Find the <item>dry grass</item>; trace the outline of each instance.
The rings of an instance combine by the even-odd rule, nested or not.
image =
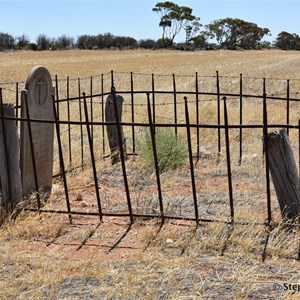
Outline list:
[[[193,74],[197,72],[201,75],[209,76],[214,75],[217,70],[222,75],[229,75],[238,76],[241,72],[244,76],[262,78],[279,78],[286,79],[299,78],[298,72],[299,68],[299,53],[291,51],[287,52],[274,50],[260,51],[214,51],[194,52],[133,50],[135,51],[63,51],[52,52],[50,51],[40,52],[22,52],[0,53],[1,71],[0,78],[0,82],[15,81],[24,81],[29,71],[36,65],[42,65],[49,69],[50,73],[54,75],[56,74],[61,78],[69,76],[76,78],[77,77],[93,76],[112,71],[126,71],[139,72],[149,74],[153,73],[158,74]]]
[[[193,223],[168,221],[162,227],[157,220],[138,220],[130,227],[128,219],[108,217],[99,226],[99,219],[92,217],[74,216],[71,226],[67,215],[23,213],[13,222],[6,223],[0,229],[0,299],[221,299],[300,299],[300,291],[273,289],[276,283],[283,289],[285,283],[299,285],[299,263],[296,259],[299,248],[299,231],[290,232],[281,227],[276,199],[272,198],[273,212],[278,223],[270,233],[265,226],[253,224],[265,222],[265,187],[261,154],[261,131],[253,131],[246,143],[245,165],[238,166],[238,132],[231,131],[234,195],[236,203],[235,220],[250,223],[232,228],[223,222],[201,223],[197,229]],[[214,76],[217,70],[223,75],[238,77],[241,72],[245,77],[298,79],[299,52],[261,51],[176,52],[172,51],[142,51],[89,51],[0,53],[0,82],[23,81],[33,66],[42,65],[48,68],[51,74],[57,74],[59,78],[94,76],[114,70],[120,72],[191,75],[197,72],[203,76]],[[220,156],[202,160],[195,168],[197,191],[201,216],[228,221],[229,216],[225,153]],[[144,213],[157,213],[157,195],[154,171],[144,167],[138,160],[127,162],[128,176],[134,211]],[[191,198],[191,190],[188,165],[178,170],[165,172],[161,177],[167,213],[173,214],[193,214],[193,207],[186,204]],[[97,168],[101,174],[99,178],[101,199],[105,212],[126,211],[126,198],[123,191],[122,173],[119,166],[111,167],[109,161],[98,161]],[[68,175],[71,205],[74,210],[97,212],[91,168],[85,168]],[[45,208],[65,210],[64,192],[62,183],[58,181]],[[245,106],[245,123],[251,124],[262,121],[261,103],[253,102]],[[204,128],[201,132],[201,145],[210,150],[215,147],[216,133]],[[203,123],[214,123],[215,107],[210,103],[206,103],[201,111]],[[230,122],[237,123],[239,113],[234,99],[230,103]],[[235,78],[228,77],[221,81],[221,88],[236,89],[237,83]],[[72,133],[77,143],[74,147],[74,157],[80,162],[78,127]],[[178,86],[184,90],[195,89],[193,81],[179,79]],[[168,89],[172,84],[163,77],[155,82],[158,89]],[[252,92],[257,89],[256,79],[250,79],[244,87]],[[157,118],[162,118],[174,112],[169,107],[158,112]],[[120,87],[128,85],[129,80],[123,80],[121,73],[115,78]],[[286,87],[274,80],[275,93],[282,93]],[[149,81],[143,81],[142,74],[137,80],[137,87],[149,86]],[[271,115],[270,122],[283,122],[279,113]],[[296,122],[300,118],[294,103],[292,122]],[[203,87],[214,89],[214,83],[203,80]],[[282,110],[282,103],[271,106],[274,112]],[[291,131],[291,141],[297,141],[297,132]],[[292,86],[292,93],[297,91],[297,79]],[[145,111],[141,109],[141,121],[148,119],[142,115]],[[156,100],[163,102],[169,100],[162,97]],[[193,120],[195,111],[191,109]],[[267,260],[262,262],[263,255]]]
[[[299,299],[299,292],[274,290],[274,286],[277,282],[283,289],[284,283],[299,284],[299,262],[283,259],[286,254],[282,238],[275,233],[271,242],[274,246],[268,248],[270,258],[264,263],[260,261],[266,237],[265,229],[258,227],[238,227],[230,236],[230,229],[221,223],[202,225],[197,229],[191,224],[166,223],[161,229],[157,222],[140,221],[132,231],[139,230],[138,236],[140,247],[130,254],[125,246],[125,238],[113,255],[103,253],[104,243],[96,245],[98,240],[107,241],[114,235],[113,228],[98,228],[94,234],[90,243],[82,247],[79,251],[74,250],[81,244],[76,242],[76,238],[81,241],[90,234],[90,230],[96,226],[87,225],[67,226],[65,219],[44,214],[43,216],[23,214],[15,223],[5,225],[1,230],[1,299],[219,299],[220,295],[225,299],[282,299]],[[63,238],[69,235],[70,239],[63,242],[58,237]],[[285,240],[294,237],[288,235]],[[127,242],[132,242],[132,236]],[[227,248],[224,252],[224,244]]]

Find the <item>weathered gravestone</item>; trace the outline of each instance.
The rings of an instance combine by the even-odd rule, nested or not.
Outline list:
[[[54,120],[52,96],[54,93],[51,76],[46,68],[38,66],[34,68],[28,76],[25,86],[25,91],[22,92],[21,113],[21,117],[30,121],[22,121],[21,126],[21,159],[22,191],[23,197],[36,190],[34,165],[35,165],[38,189],[45,191],[49,191],[52,185],[53,163],[54,123],[48,123],[34,122],[33,119],[40,120]],[[29,114],[27,116],[26,99],[27,97],[28,110]],[[30,142],[30,137],[32,137],[32,145]],[[34,164],[32,159],[34,156]]]
[[[121,146],[126,160],[126,140],[124,135],[122,126],[120,124],[119,129],[120,130],[118,133],[118,125],[107,125],[106,127],[107,131],[107,135],[111,152],[111,157],[112,165],[120,161],[121,157],[120,158],[121,152]],[[109,94],[106,100],[105,113],[105,118],[106,122],[119,123],[122,121],[122,105],[125,99],[121,95],[117,95]],[[117,109],[117,115],[115,110],[115,106]],[[116,103],[113,102],[116,101]]]
[[[20,155],[19,138],[16,123],[13,119],[1,119],[0,124],[0,175],[1,189],[2,205],[6,212],[11,212],[15,207],[22,199],[21,177],[20,170]],[[15,112],[14,105],[10,104],[3,104],[2,108],[0,108],[0,115],[4,117],[15,118]]]

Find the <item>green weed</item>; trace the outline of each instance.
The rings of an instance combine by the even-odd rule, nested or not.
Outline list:
[[[155,142],[158,164],[160,172],[162,172],[168,169],[176,169],[182,166],[186,160],[187,154],[187,147],[186,142],[180,134],[176,135],[173,129],[167,128],[157,128],[155,132]],[[142,160],[146,166],[150,167],[154,167],[154,155],[152,141],[151,137],[150,130],[145,130],[141,136],[139,140],[138,146],[139,150]]]

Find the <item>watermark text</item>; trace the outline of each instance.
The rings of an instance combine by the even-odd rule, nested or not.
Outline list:
[[[300,284],[283,283],[275,283],[273,284],[273,288],[275,291],[282,292],[286,291],[295,292],[299,292],[300,294]]]

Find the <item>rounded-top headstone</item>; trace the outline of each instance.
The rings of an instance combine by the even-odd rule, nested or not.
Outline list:
[[[23,196],[27,195],[31,192],[41,188],[46,190],[52,187],[53,161],[54,125],[53,98],[54,90],[50,73],[45,67],[37,66],[30,71],[25,84],[25,90],[22,94],[21,107],[21,115],[26,121],[21,121],[21,162],[22,188]],[[44,122],[36,122],[41,119]],[[28,125],[31,119],[30,126]]]
[[[25,89],[30,92],[34,94],[33,95],[32,99],[34,99],[35,103],[39,105],[41,105],[45,103],[47,99],[51,98],[52,86],[52,81],[51,76],[49,72],[46,68],[41,66],[37,66],[32,69],[27,78],[27,80],[25,84]]]

